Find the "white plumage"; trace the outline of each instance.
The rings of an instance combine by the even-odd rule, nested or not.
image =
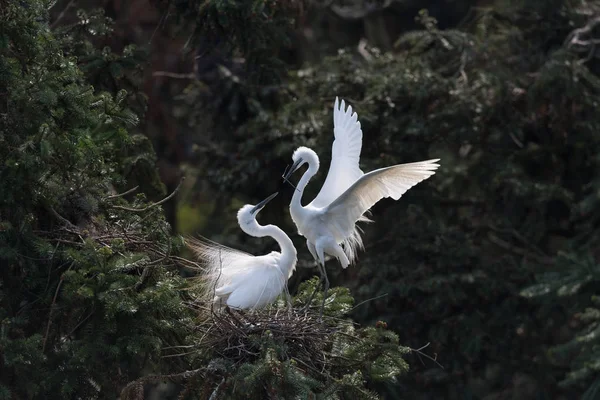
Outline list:
[[[324,214],[324,222],[331,226],[335,236],[346,238],[353,233],[357,222],[363,215],[367,211],[380,200],[387,197],[397,200],[412,187],[418,183],[432,176],[439,165],[435,163],[438,159],[397,165],[379,169],[369,172],[358,179],[341,195],[328,206]]]
[[[359,167],[359,162],[362,145],[362,133],[361,126],[356,113],[352,113],[352,107],[348,106],[347,110],[344,110],[345,104],[343,99],[340,104],[336,96],[333,115],[334,123],[334,140],[332,148],[332,157],[328,174],[320,191],[310,205],[317,208],[324,207],[330,204],[364,174]]]
[[[249,235],[257,237],[269,236],[274,238],[281,248],[281,252],[272,252],[266,255],[256,256],[204,239],[188,239],[188,245],[198,258],[205,270],[201,277],[204,282],[205,298],[214,302],[218,305],[225,304],[231,308],[242,309],[259,309],[271,303],[286,289],[288,280],[295,270],[297,258],[297,252],[290,238],[278,227],[274,225],[260,226],[256,220],[256,216],[266,203],[278,194],[275,193],[255,206],[247,204],[238,211],[238,222],[242,230]]]
[[[319,264],[324,265],[324,254],[329,254],[337,258],[344,269],[355,261],[357,249],[362,248],[362,239],[356,223],[362,221],[369,221],[364,214],[376,203],[383,198],[390,197],[397,200],[410,188],[433,175],[438,167],[437,159],[405,164],[401,164],[375,170],[365,174],[359,169],[359,161],[362,142],[362,133],[356,112],[352,113],[351,105],[346,111],[344,100],[340,104],[336,98],[334,106],[334,140],[331,165],[323,187],[313,202],[303,207],[300,201],[304,190],[309,181],[319,170],[319,159],[314,151],[305,147],[298,148],[292,156],[294,164],[283,178],[287,180],[291,174],[304,164],[308,163],[308,168],[298,183],[290,204],[290,212],[300,234],[307,238],[307,247]]]

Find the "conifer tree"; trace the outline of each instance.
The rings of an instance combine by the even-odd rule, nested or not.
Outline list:
[[[0,8],[0,158],[0,399],[81,398],[114,398],[125,384],[147,370],[161,371],[170,364],[160,357],[162,348],[182,342],[186,332],[184,322],[191,315],[183,305],[179,290],[183,281],[168,267],[176,264],[172,256],[182,244],[181,240],[172,238],[159,206],[148,205],[142,193],[132,195],[124,178],[128,169],[139,169],[140,165],[128,158],[147,146],[145,139],[130,135],[127,131],[138,123],[138,116],[124,106],[127,92],[118,91],[115,95],[98,90],[88,82],[69,46],[70,36],[55,36],[48,25],[48,1],[9,2]],[[144,171],[157,182],[154,166]]]

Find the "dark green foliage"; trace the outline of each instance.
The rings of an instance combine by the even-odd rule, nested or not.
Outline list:
[[[106,17],[103,9],[94,9],[87,11],[80,9],[74,14],[74,20],[56,26],[53,32],[55,36],[61,38],[60,45],[64,54],[76,63],[88,82],[94,87],[95,91],[106,91],[115,96],[120,106],[134,112],[139,118],[143,118],[147,105],[147,96],[138,89],[142,81],[143,71],[147,64],[148,55],[145,47],[139,47],[132,44],[125,44],[119,54],[111,49],[111,37],[114,33],[113,21]],[[125,149],[116,146],[115,158],[120,160],[123,175],[131,185],[139,185],[142,190],[153,194],[164,195],[164,188],[155,171],[156,156],[149,140],[136,130],[130,129],[129,146]]]
[[[598,351],[600,342],[600,312],[597,289],[600,277],[600,271],[596,258],[588,253],[586,257],[582,249],[580,256],[573,253],[560,253],[557,262],[566,268],[551,272],[540,273],[536,278],[540,282],[525,289],[520,293],[525,297],[537,299],[543,304],[542,311],[555,324],[561,324],[562,339],[548,350],[545,359],[553,366],[570,369],[569,373],[558,383],[561,387],[585,390],[582,399],[594,399],[598,394],[599,383],[598,376],[600,369],[598,362],[600,355]]]
[[[576,287],[587,281],[598,257],[600,121],[597,111],[600,98],[596,48],[588,41],[594,30],[578,33],[573,29],[597,25],[589,16],[595,8],[576,1],[498,2],[493,9],[480,9],[462,29],[440,31],[425,11],[419,16],[425,29],[400,36],[393,54],[371,49],[361,56],[348,50],[291,73],[287,84],[267,103],[256,93],[247,92],[255,101],[248,121],[220,136],[215,147],[228,150],[210,159],[198,158],[204,174],[219,192],[243,196],[280,190],[280,176],[297,145],[311,146],[321,157],[321,171],[306,191],[305,202],[316,194],[328,169],[332,139],[332,106],[335,95],[347,100],[358,113],[364,133],[361,167],[365,171],[388,165],[437,157],[443,159],[437,175],[408,192],[399,203],[384,200],[372,210],[376,224],[365,227],[365,248],[356,267],[341,272],[333,262],[328,269],[336,284],[345,284],[360,301],[387,293],[383,299],[372,301],[354,311],[353,316],[367,325],[382,318],[400,335],[400,342],[416,348],[429,341],[446,371],[414,364],[414,372],[402,388],[388,388],[390,392],[411,398],[466,398],[502,395],[511,398],[549,398],[559,392],[572,399],[584,393],[595,393],[597,370],[592,342],[581,341],[597,327],[591,294],[598,295],[590,289],[576,302],[553,296],[545,298],[565,315],[559,322],[541,303],[519,295],[521,290],[535,283],[537,273],[556,271],[555,275],[541,275],[553,293],[568,282]],[[551,357],[566,350],[575,352],[575,358],[556,368],[545,355]],[[572,263],[557,255],[562,250],[581,258],[592,253],[591,261]],[[586,320],[565,334],[562,327],[576,313]],[[302,257],[310,259],[302,239],[294,239]],[[289,196],[280,201],[281,213],[272,211],[271,216],[285,214]],[[277,222],[293,232],[293,225],[279,216]],[[572,38],[587,40],[587,48]],[[563,381],[568,368],[575,372]],[[198,140],[201,149],[211,147]]]
[[[58,38],[51,32],[46,21],[48,1],[11,2],[0,10],[0,180],[0,391],[4,398],[114,398],[125,384],[147,369],[160,371],[168,364],[160,358],[162,347],[182,342],[188,315],[178,290],[183,281],[165,268],[175,263],[171,256],[184,243],[170,237],[170,229],[158,207],[149,207],[147,211],[132,209],[147,206],[142,194],[131,205],[114,191],[125,186],[125,172],[139,166],[126,158],[149,146],[126,132],[138,122],[138,117],[124,106],[125,92],[120,90],[115,95],[95,90],[79,67],[77,59],[63,50],[74,44],[70,35]],[[152,180],[158,181],[152,164]]]
[[[182,18],[182,25],[191,24],[193,32],[188,44],[195,43],[198,50],[198,58],[206,57],[211,58],[223,51],[230,56],[244,56],[245,72],[249,81],[253,83],[268,84],[278,81],[283,65],[279,57],[281,51],[291,46],[292,29],[300,18],[307,2],[303,0],[286,0],[282,1],[270,0],[233,1],[225,0],[200,0],[176,2],[159,0],[155,2],[168,12],[174,12]]]
[[[347,312],[352,309],[353,300],[346,288],[333,288],[329,293],[323,322],[313,310],[307,313],[298,311],[318,283],[318,278],[303,282],[296,297],[294,310],[274,307],[252,313],[231,311],[206,315],[208,311],[199,306],[200,323],[195,324],[195,337],[200,338],[188,353],[192,354],[192,365],[198,368],[179,375],[147,377],[128,385],[121,398],[127,399],[136,397],[135,388],[142,382],[164,380],[185,381],[185,387],[180,395],[180,399],[259,399],[266,398],[289,399],[344,399],[348,398],[375,399],[380,397],[366,384],[393,383],[409,369],[403,357],[411,350],[399,345],[398,336],[380,323],[375,327],[360,328],[347,318]],[[323,296],[320,291],[316,297]]]
[[[114,33],[113,21],[104,15],[104,9],[93,9],[88,12],[78,8],[74,21],[58,25],[53,30],[54,35],[62,39],[60,43],[65,55],[76,59],[79,67],[88,80],[97,90],[101,89],[116,94],[123,89],[127,90],[129,104],[139,114],[145,111],[146,103],[145,95],[139,92],[138,88],[145,63],[148,57],[144,48],[129,44],[125,45],[119,55],[110,49],[111,37]]]

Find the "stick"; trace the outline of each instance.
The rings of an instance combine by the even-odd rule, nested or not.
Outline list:
[[[139,186],[135,186],[135,187],[128,190],[127,191],[120,194],[113,195],[105,197],[104,200],[108,200],[116,198],[122,197],[133,192],[139,188]]]
[[[114,208],[133,212],[143,212],[160,205],[171,199],[179,190],[182,184],[186,177],[182,177],[178,185],[172,193],[163,199],[157,202],[145,207],[141,208],[134,208],[122,206],[114,205],[110,207]]]

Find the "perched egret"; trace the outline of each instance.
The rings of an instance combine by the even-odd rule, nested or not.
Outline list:
[[[245,205],[238,212],[237,217],[239,225],[246,234],[255,237],[264,237],[269,236],[275,239],[281,248],[281,252],[272,252],[266,255],[256,256],[212,242],[191,239],[188,245],[199,258],[206,268],[204,276],[207,293],[215,304],[221,305],[225,304],[231,308],[242,309],[259,309],[271,303],[285,290],[289,304],[289,293],[287,289],[287,281],[295,270],[297,259],[297,252],[290,238],[278,227],[274,225],[259,225],[255,218],[262,208],[279,193],[275,193],[256,205]]]
[[[375,204],[383,198],[390,197],[397,200],[410,188],[433,175],[438,167],[437,159],[391,166],[374,170],[365,175],[359,166],[359,161],[362,144],[362,130],[356,113],[352,113],[352,107],[345,108],[345,103],[336,97],[333,116],[334,124],[334,138],[331,163],[327,177],[320,191],[313,201],[304,207],[301,203],[303,192],[309,181],[319,170],[319,158],[314,151],[306,147],[300,147],[292,154],[293,164],[282,177],[286,182],[292,174],[307,162],[308,167],[296,186],[290,205],[290,213],[299,233],[306,238],[307,247],[321,269],[322,278],[325,279],[325,294],[329,286],[324,264],[326,254],[336,257],[343,268],[347,268],[355,260],[358,248],[363,248],[362,239],[356,223],[362,221],[370,221],[364,214]]]

